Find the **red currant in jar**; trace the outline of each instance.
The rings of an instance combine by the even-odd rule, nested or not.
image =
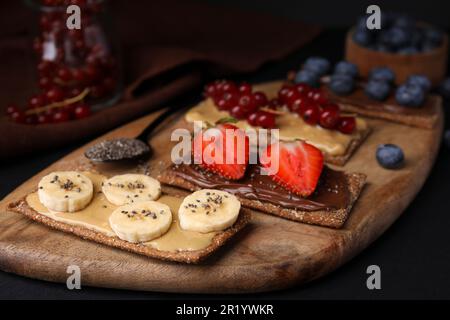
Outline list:
[[[238,88],[239,92],[242,94],[251,94],[252,92],[252,88],[250,84],[246,83],[241,83]]]
[[[74,113],[76,119],[81,119],[90,116],[91,112],[89,105],[85,104],[78,104],[80,105],[76,106]]]
[[[69,82],[71,79],[72,81],[72,73],[70,69],[66,67],[61,67],[57,72],[57,77],[64,82]]]
[[[46,124],[51,122],[51,117],[48,115],[44,113],[42,113],[37,116],[37,124]]]
[[[319,123],[322,127],[328,129],[332,129],[336,128],[340,118],[339,111],[336,111],[336,109],[330,108],[324,108],[320,114]]]
[[[70,120],[70,116],[68,112],[64,110],[59,110],[55,112],[52,117],[52,122],[54,123],[58,123],[65,122]]]
[[[52,103],[62,101],[64,97],[64,92],[59,88],[55,87],[53,88],[48,90],[45,94],[47,100]]]
[[[46,100],[44,96],[38,94],[33,96],[29,99],[28,106],[28,107],[32,109],[34,108],[38,108],[46,105]]]
[[[258,92],[254,92],[253,95],[254,100],[255,100],[258,107],[263,107],[268,105],[268,99],[265,93],[260,91],[256,91]]]
[[[13,121],[17,123],[24,123],[25,121],[25,114],[20,110],[15,110],[10,116]]]
[[[24,124],[32,125],[37,124],[37,116],[33,114],[31,115],[26,115]]]
[[[6,115],[10,115],[15,112],[20,110],[19,109],[18,106],[14,104],[11,104],[7,105],[7,106],[5,111]]]
[[[311,125],[315,125],[318,123],[320,115],[320,109],[318,105],[314,103],[307,106],[306,106],[301,115],[303,119],[307,124]]]
[[[44,90],[51,88],[53,86],[53,82],[47,77],[41,77],[38,82],[40,88]]]
[[[339,120],[338,129],[339,131],[345,134],[352,134],[356,127],[356,121],[354,117],[350,117],[346,116],[345,117],[341,117]]]

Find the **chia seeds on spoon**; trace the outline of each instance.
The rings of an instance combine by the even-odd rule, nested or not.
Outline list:
[[[130,138],[117,138],[119,139],[107,140],[103,141],[91,147],[85,152],[85,156],[89,159],[95,161],[115,161],[120,160],[131,159],[142,156],[150,151],[149,146],[143,142],[139,140]]]

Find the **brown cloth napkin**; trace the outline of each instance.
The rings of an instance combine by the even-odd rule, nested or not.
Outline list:
[[[85,119],[63,123],[36,126],[15,124],[4,117],[0,118],[0,159],[11,158],[44,149],[53,148],[90,136],[97,135],[157,108],[170,98],[181,94],[201,84],[207,77],[254,71],[266,62],[284,57],[309,41],[319,33],[319,28],[262,14],[240,11],[220,6],[212,6],[199,2],[179,0],[121,1],[111,1],[111,9],[122,50],[125,88],[122,100],[114,106],[102,110]],[[30,10],[18,1],[5,1],[0,4],[0,84],[1,88],[0,109],[12,101],[24,104],[34,89],[33,68],[31,64],[30,39],[26,33]]]

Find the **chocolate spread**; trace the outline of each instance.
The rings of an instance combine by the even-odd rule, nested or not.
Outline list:
[[[174,165],[169,168],[176,175],[193,184],[202,188],[209,188],[223,190],[231,193],[241,198],[252,200],[259,200],[263,202],[267,202],[287,208],[292,209],[299,209],[305,211],[327,210],[329,211],[347,207],[350,200],[350,194],[346,177],[343,172],[333,170],[325,166],[315,192],[309,198],[304,198],[298,195],[292,193],[272,180],[269,176],[260,174],[260,167],[256,165],[249,165],[245,176],[239,180],[228,180],[216,174],[207,171],[197,166],[189,165]]]

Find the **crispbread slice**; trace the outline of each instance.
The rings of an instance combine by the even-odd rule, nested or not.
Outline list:
[[[279,205],[275,205],[271,203],[257,200],[252,200],[237,196],[243,206],[291,220],[311,224],[335,228],[341,228],[347,219],[352,208],[365,184],[366,179],[366,175],[361,173],[345,174],[350,192],[350,200],[347,207],[331,211],[322,210],[314,211],[304,211],[285,208]],[[169,168],[161,174],[158,178],[161,182],[176,187],[191,191],[195,191],[202,188],[178,176]]]
[[[357,139],[353,139],[350,143],[344,155],[334,156],[332,156],[328,154],[324,154],[325,160],[325,162],[331,164],[339,166],[344,166],[346,163],[356,151],[359,147],[369,135],[372,129],[368,128],[367,129],[361,132],[361,136]]]
[[[241,209],[238,219],[230,228],[218,233],[214,236],[210,245],[202,250],[170,252],[168,251],[161,251],[146,245],[132,243],[122,240],[117,237],[112,237],[96,231],[91,230],[85,227],[73,225],[55,220],[45,215],[39,213],[30,207],[24,198],[16,202],[9,204],[8,208],[12,211],[22,214],[31,219],[57,230],[76,235],[82,238],[131,252],[162,260],[166,260],[192,264],[197,263],[204,259],[216,251],[241,230],[244,226],[248,224],[251,218],[251,213],[244,208]]]
[[[382,103],[365,98],[364,94],[361,89],[359,89],[348,96],[338,96],[332,93],[330,90],[326,89],[332,100],[338,103],[343,111],[348,112],[355,113],[359,115],[386,120],[407,125],[421,128],[430,129],[434,127],[438,120],[439,108],[442,103],[442,98],[437,95],[430,94],[422,107],[414,108],[403,107],[396,104],[392,96],[386,101]],[[381,105],[391,106],[392,111],[382,108]],[[402,112],[393,111],[398,109]]]

